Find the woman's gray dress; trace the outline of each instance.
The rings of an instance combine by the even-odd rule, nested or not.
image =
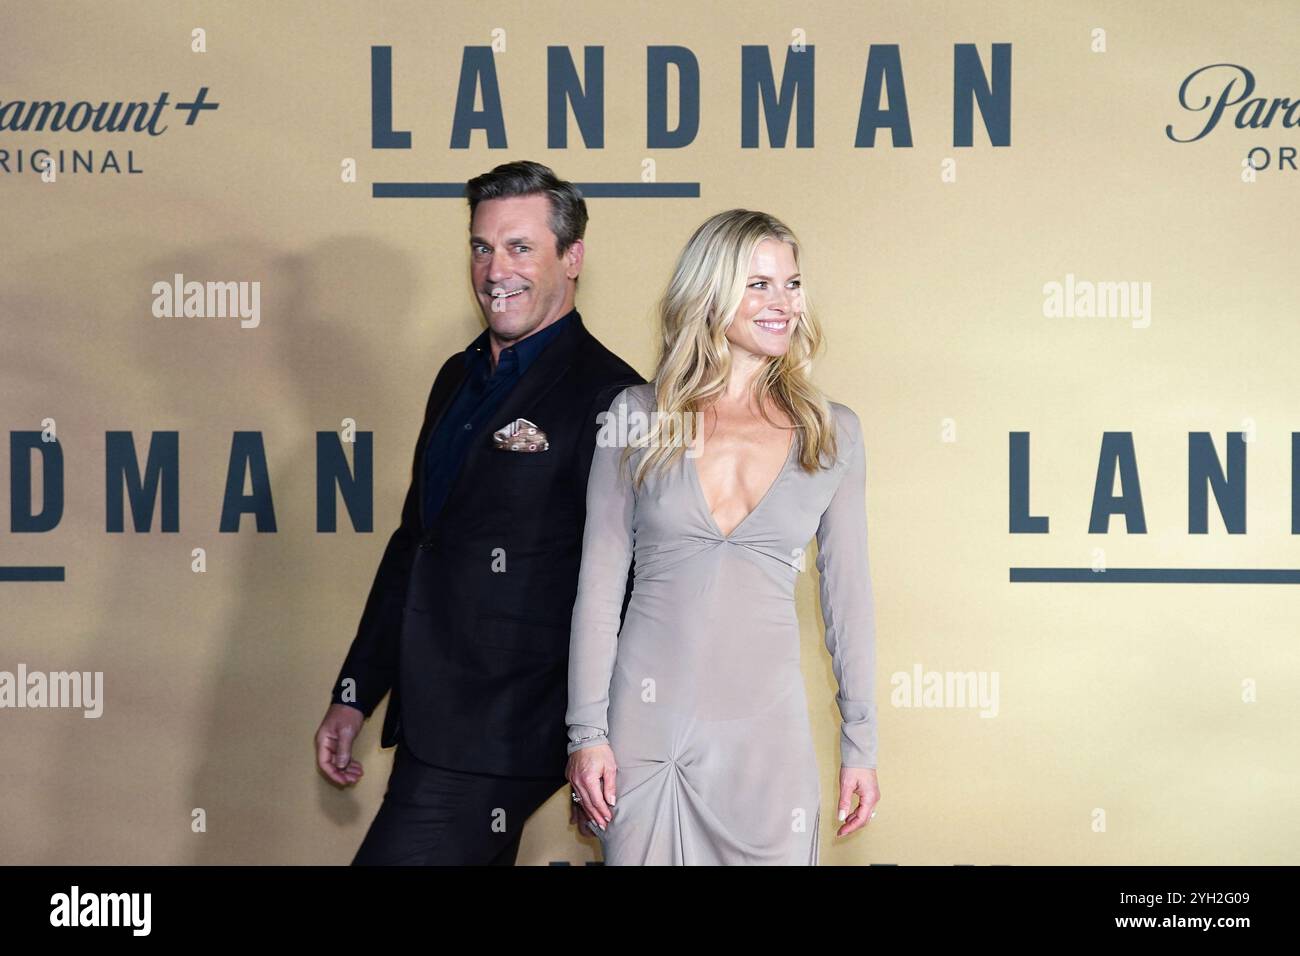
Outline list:
[[[838,792],[823,809],[800,662],[800,634],[794,595],[805,549],[815,535],[825,636],[839,688],[840,754],[843,767],[876,767],[874,612],[868,565],[864,446],[860,421],[851,408],[832,402],[838,445],[836,464],[811,476],[797,467],[798,442],[793,442],[782,470],[756,507],[729,535],[722,535],[709,511],[693,460],[682,454],[663,474],[652,471],[638,493],[632,490],[628,469],[646,452],[638,448],[620,472],[621,445],[601,434],[591,466],[580,579],[572,622],[569,671],[568,752],[607,741],[617,762],[615,810],[607,830],[592,829],[603,844],[605,864],[816,864],[820,814],[836,818]],[[609,407],[610,414],[650,413],[654,406],[653,383],[624,388]],[[620,617],[632,558],[635,582],[620,634]]]

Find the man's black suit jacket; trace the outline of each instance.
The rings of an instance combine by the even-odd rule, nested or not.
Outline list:
[[[633,368],[599,343],[577,316],[537,357],[472,444],[441,510],[425,532],[421,458],[428,439],[466,374],[463,353],[454,354],[439,371],[429,396],[400,523],[386,546],[349,653],[336,682],[331,700],[354,704],[368,717],[391,689],[380,746],[394,746],[400,738],[420,760],[473,773],[562,777],[566,759],[567,669],[571,614],[576,595],[585,519],[586,485],[599,425],[596,419],[623,387],[645,382]],[[550,439],[547,452],[507,452],[494,447],[491,432],[521,417],[539,426]],[[349,702],[343,694],[346,680],[355,680],[355,698]]]

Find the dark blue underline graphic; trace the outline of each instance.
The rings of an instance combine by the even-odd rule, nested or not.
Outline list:
[[[700,186],[698,182],[604,182],[600,183],[575,183],[585,198],[700,198]],[[463,199],[465,195],[465,182],[374,182],[372,186],[372,198],[442,198]]]
[[[1286,569],[1144,568],[1112,568],[1097,572],[1089,568],[1039,568],[1011,567],[1010,582],[1087,583],[1177,583],[1222,584],[1300,584],[1300,570]]]
[[[0,566],[0,582],[65,581],[65,568],[61,566]]]

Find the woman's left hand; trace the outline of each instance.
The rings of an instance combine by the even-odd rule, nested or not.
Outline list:
[[[880,795],[877,779],[876,770],[872,768],[860,768],[840,767],[839,820],[844,823],[837,831],[837,836],[845,836],[864,826],[872,816]],[[852,798],[855,793],[859,796],[856,810],[852,805]]]

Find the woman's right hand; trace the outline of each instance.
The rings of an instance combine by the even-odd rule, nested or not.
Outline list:
[[[578,794],[584,815],[603,830],[612,819],[612,809],[615,803],[615,793],[617,766],[612,749],[608,744],[599,744],[577,750],[569,755],[565,775],[574,791]]]

